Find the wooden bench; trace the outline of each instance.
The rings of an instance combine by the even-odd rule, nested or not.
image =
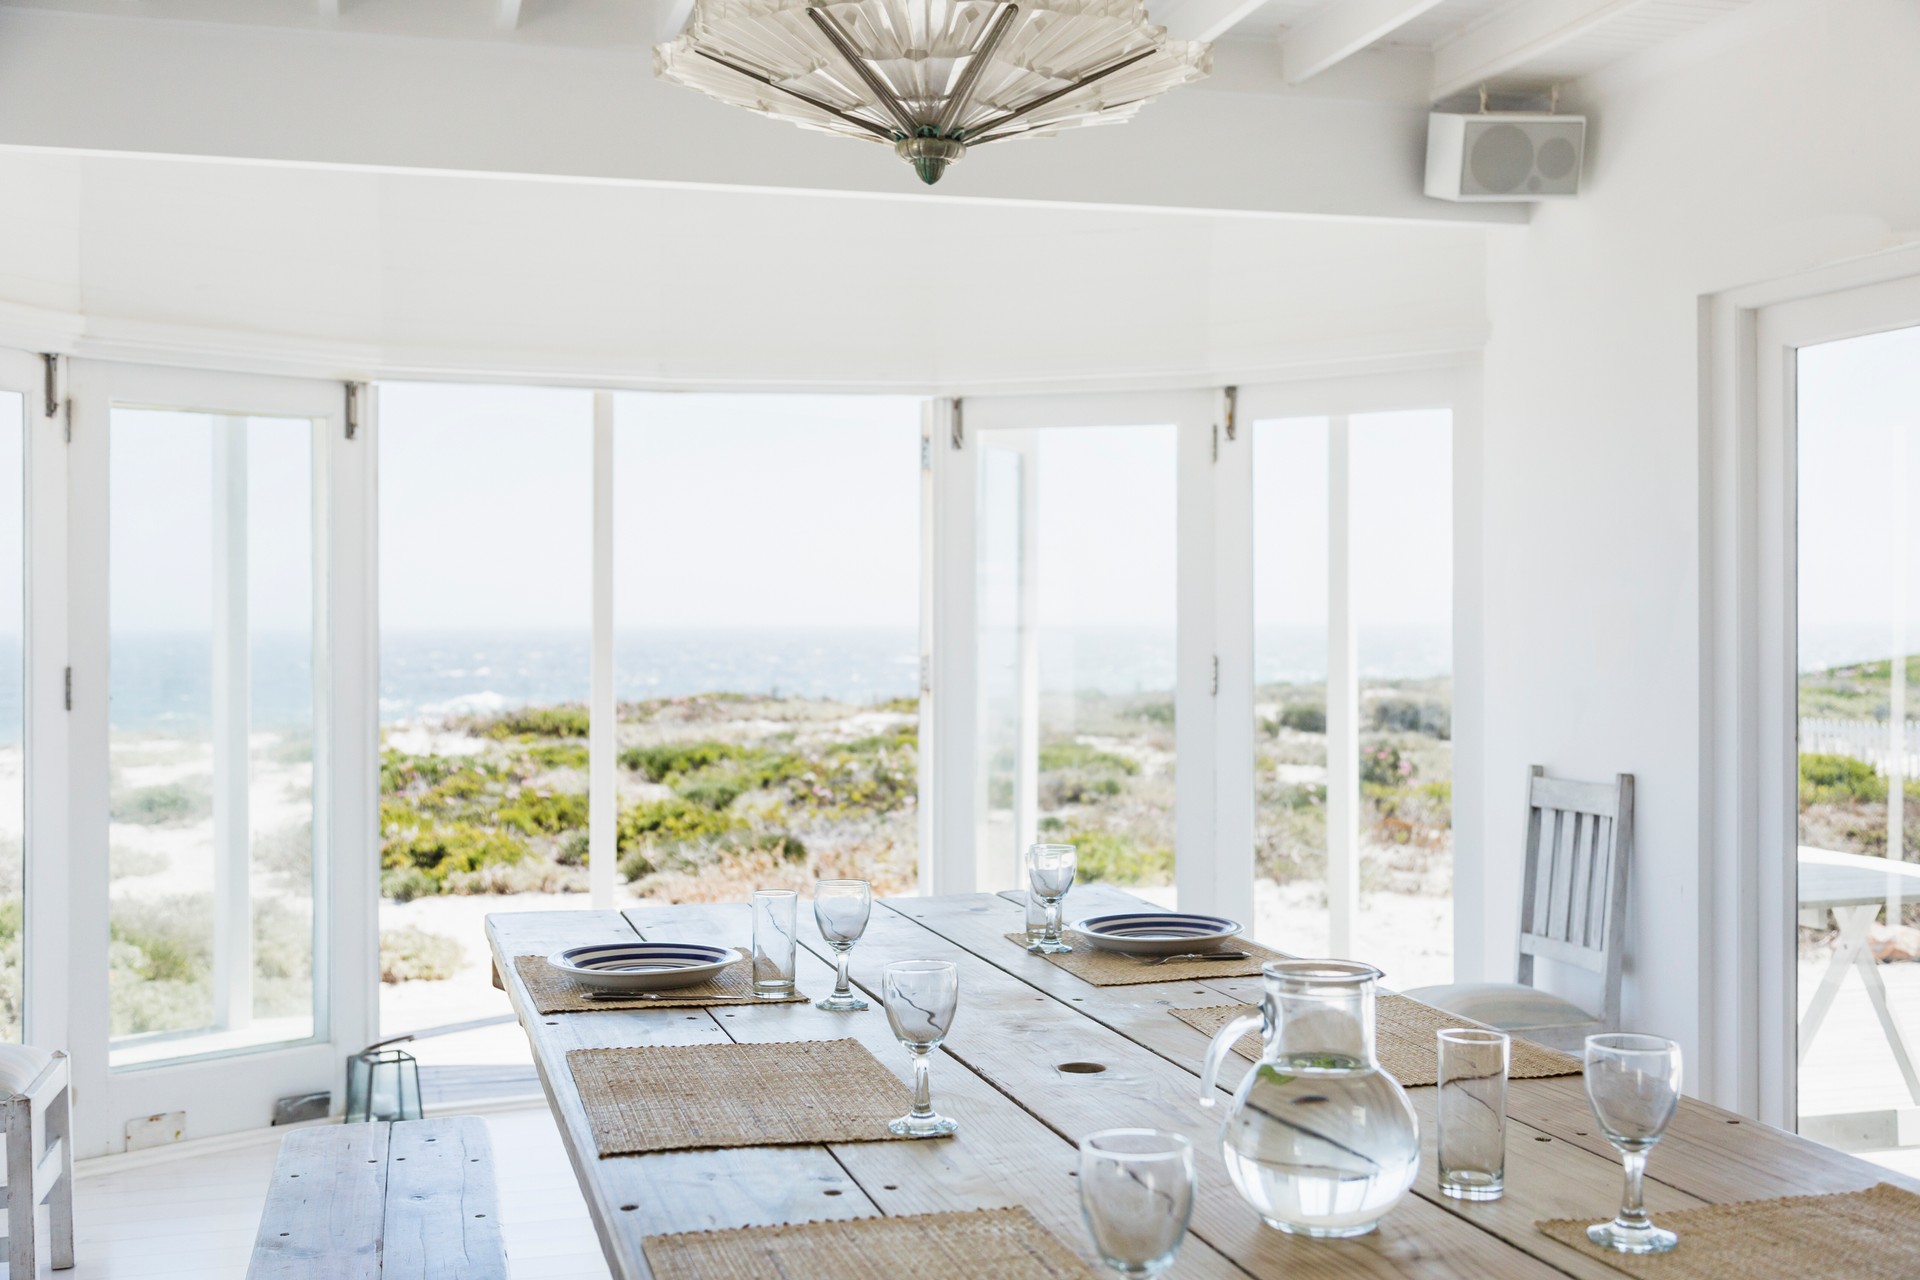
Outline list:
[[[484,1123],[474,1116],[409,1121],[334,1125],[290,1132],[282,1145],[248,1274],[251,1280],[502,1280],[508,1269],[499,1227],[491,1150]]]

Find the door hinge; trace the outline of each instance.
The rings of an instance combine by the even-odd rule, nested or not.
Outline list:
[[[71,711],[73,706],[72,696],[73,692],[73,673],[70,665],[64,669],[64,706],[67,711]]]
[[[962,413],[962,400],[957,397],[952,400],[951,447],[956,450],[961,450],[964,445],[964,435]]]
[[[60,406],[58,391],[58,355],[53,353],[42,354],[44,369],[44,417],[51,418],[57,416]]]
[[[1211,461],[1217,463],[1219,457],[1220,431],[1219,425],[1215,424],[1212,429],[1211,448]]]
[[[360,425],[366,383],[349,381],[345,385],[346,390],[345,421],[345,438],[350,441],[355,439]]]
[[[1237,400],[1238,386],[1227,386],[1224,391],[1225,438],[1232,443],[1236,438]]]
[[[920,443],[920,455],[921,469],[926,472],[930,472],[932,468],[932,449],[930,437],[923,436]]]
[[[1211,692],[1212,696],[1217,696],[1219,692],[1220,670],[1219,658],[1216,654],[1212,659]]]
[[[923,654],[920,659],[920,690],[922,694],[931,694],[931,664],[930,655]]]
[[[63,439],[66,444],[71,444],[73,433],[74,407],[72,397],[67,397],[63,403],[64,418],[63,423]]]

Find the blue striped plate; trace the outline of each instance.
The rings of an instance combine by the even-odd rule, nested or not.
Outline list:
[[[548,963],[590,989],[611,992],[638,992],[676,989],[705,982],[744,957],[738,950],[706,944],[636,941],[578,946],[559,950],[548,957]]]
[[[1243,926],[1228,918],[1188,913],[1164,912],[1140,912],[1094,916],[1074,923],[1069,927],[1096,948],[1140,955],[1177,954],[1212,950],[1239,933]]]

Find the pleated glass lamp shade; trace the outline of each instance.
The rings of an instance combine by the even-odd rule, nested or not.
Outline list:
[[[1163,28],[1150,26],[1141,0],[697,0],[689,25],[678,38],[655,48],[656,75],[735,105],[814,129],[887,144],[931,184],[969,149],[992,142],[1052,133],[1070,127],[1123,121],[1168,89],[1202,78],[1210,67],[1210,45],[1168,40]]]

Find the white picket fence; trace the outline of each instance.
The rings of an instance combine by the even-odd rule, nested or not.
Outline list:
[[[1878,773],[1886,774],[1892,754],[1889,723],[1869,720],[1808,717],[1800,719],[1799,752],[1843,755],[1870,763]],[[1901,777],[1920,778],[1920,721],[1909,719],[1904,724]]]

